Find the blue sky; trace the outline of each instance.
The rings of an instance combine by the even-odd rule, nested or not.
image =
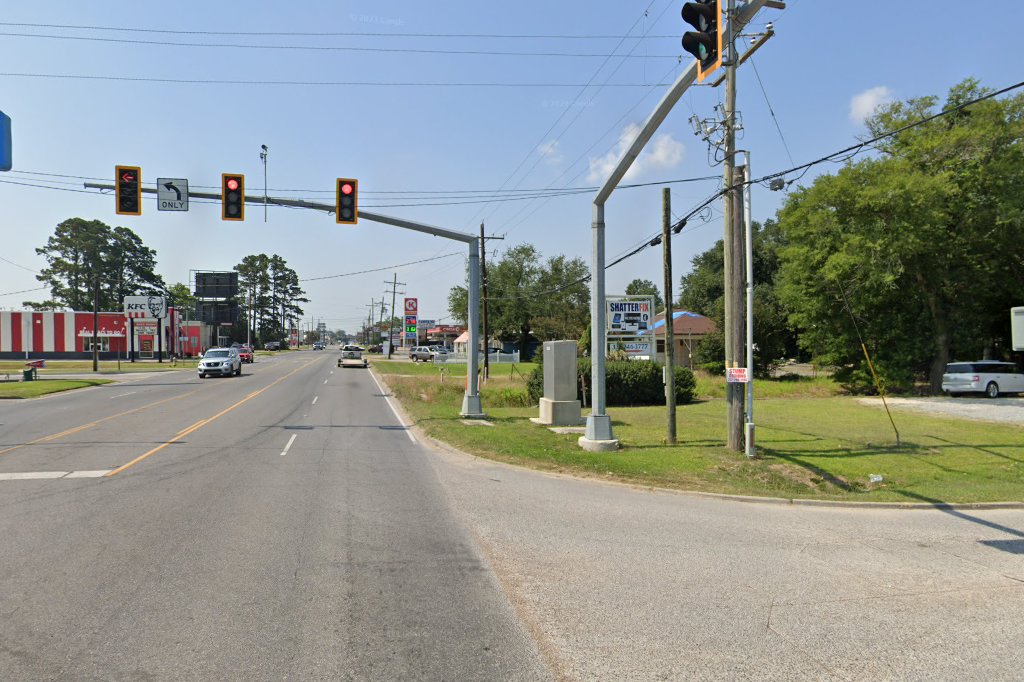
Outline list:
[[[249,253],[279,253],[302,278],[318,278],[441,257],[396,271],[425,318],[444,319],[448,289],[464,279],[464,246],[366,221],[354,227],[336,225],[332,215],[273,207],[265,224],[262,207],[248,206],[245,224],[221,222],[216,204],[193,203],[190,213],[157,212],[154,200],[145,200],[143,217],[116,216],[113,197],[51,188],[81,189],[81,177],[111,179],[115,164],[140,165],[147,185],[159,177],[187,177],[193,188],[218,185],[221,172],[245,172],[249,195],[263,192],[260,144],[270,147],[267,172],[271,195],[331,201],[335,177],[359,177],[363,208],[474,233],[484,219],[488,233],[506,236],[488,246],[490,258],[516,243],[531,242],[543,253],[590,257],[590,194],[485,204],[465,192],[586,187],[601,184],[631,127],[641,123],[681,70],[679,37],[685,30],[678,0],[611,2],[348,2],[90,3],[6,2],[0,22],[0,74],[0,86],[0,108],[14,120],[14,171],[0,174],[0,307],[19,308],[22,300],[43,298],[47,292],[8,293],[40,286],[32,274],[45,264],[35,253],[62,219],[78,216],[130,227],[158,254],[158,270],[168,282],[188,281],[190,270],[229,269]],[[993,50],[956,41],[963,2],[887,3],[888,19],[861,2],[789,0],[787,10],[763,10],[750,32],[772,20],[778,33],[753,60],[786,142],[784,146],[750,62],[739,69],[738,104],[744,127],[738,146],[751,150],[755,175],[781,170],[846,146],[864,133],[861,117],[880,101],[944,93],[969,75],[995,89],[1021,80],[1020,58],[1005,57],[1024,15],[1020,3],[998,0],[989,6]],[[687,119],[713,117],[723,88],[695,87],[677,105],[628,181],[653,182],[722,175]],[[354,330],[395,270],[307,281],[307,317]],[[617,191],[608,206],[607,254],[613,258],[660,229],[661,185]],[[676,279],[722,234],[721,212],[717,204],[707,224],[696,221],[673,242]],[[607,292],[618,293],[636,276],[660,282],[660,249],[650,249],[608,271]],[[680,215],[721,186],[718,180],[673,184],[673,211]],[[773,216],[784,196],[759,187],[752,193],[755,220]],[[72,78],[68,75],[140,79],[278,81],[286,84],[237,85]],[[271,35],[267,33],[348,33],[357,35]],[[132,29],[128,31],[70,28],[66,25]],[[819,166],[804,181],[836,167]],[[377,85],[312,85],[356,81]]]

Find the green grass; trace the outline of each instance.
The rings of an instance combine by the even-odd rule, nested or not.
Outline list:
[[[902,444],[896,448],[894,433],[882,407],[861,404],[855,397],[835,395],[839,391],[826,379],[759,381],[755,386],[758,459],[750,461],[725,447],[725,402],[719,399],[706,399],[678,408],[678,445],[665,446],[665,407],[609,408],[622,449],[611,453],[587,453],[578,448],[576,435],[560,435],[527,421],[539,411],[507,397],[526,392],[520,379],[494,378],[481,388],[482,403],[494,427],[464,425],[458,417],[465,382],[405,371],[412,366],[401,362],[401,371],[375,363],[416,423],[431,436],[477,455],[539,468],[671,488],[772,497],[889,502],[975,502],[1024,500],[1024,428],[898,411],[894,413]],[[699,392],[712,394],[719,389],[710,377]],[[883,475],[883,483],[869,484],[870,474]]]
[[[99,373],[133,372],[151,372],[168,371],[185,367],[195,367],[198,361],[194,358],[186,360],[179,360],[175,366],[166,358],[163,363],[158,363],[154,360],[147,360],[134,363],[122,359],[118,369],[118,362],[105,360],[99,362]],[[92,373],[92,360],[46,360],[46,367],[38,372],[41,377],[49,374]],[[8,374],[13,378],[21,376],[22,370],[26,369],[24,361],[0,361],[0,377]]]
[[[102,379],[60,380],[41,379],[36,381],[24,382],[9,382],[0,383],[0,398],[32,398],[47,394],[110,383],[110,380]]]
[[[443,369],[447,376],[458,377],[466,377],[467,365],[463,363],[434,363],[387,360],[380,356],[367,355],[367,358],[377,372],[384,375],[427,376],[440,377]],[[532,363],[524,363],[506,364],[490,365],[490,374],[492,378],[507,378],[511,376],[528,376],[533,370],[536,365]]]

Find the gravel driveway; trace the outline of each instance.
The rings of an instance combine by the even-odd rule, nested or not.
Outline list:
[[[950,416],[972,420],[1014,424],[1024,427],[1024,397],[1013,397],[990,399],[978,396],[954,398],[944,397],[906,398],[888,397],[887,401],[890,406],[898,409],[912,410],[942,416]],[[860,403],[882,407],[881,398],[861,398]]]

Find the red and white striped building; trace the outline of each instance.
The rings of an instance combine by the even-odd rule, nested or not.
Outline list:
[[[0,311],[0,359],[39,358],[60,359],[87,358],[92,357],[93,312],[76,312]],[[177,340],[171,330],[176,328],[177,322],[174,308],[169,308],[167,317],[158,320],[152,319],[134,320],[136,358],[154,357],[158,349],[158,321],[163,333],[162,347],[165,355],[200,347],[200,327],[191,325],[180,327]],[[99,312],[98,329],[100,355],[102,359],[126,358],[132,345],[128,337],[132,326],[123,312]]]

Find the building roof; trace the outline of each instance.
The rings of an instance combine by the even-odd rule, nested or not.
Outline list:
[[[703,335],[714,332],[716,328],[715,324],[710,318],[688,311],[673,311],[673,334]],[[656,316],[652,329],[655,334],[664,333],[663,327],[665,323],[664,318],[664,311]]]

